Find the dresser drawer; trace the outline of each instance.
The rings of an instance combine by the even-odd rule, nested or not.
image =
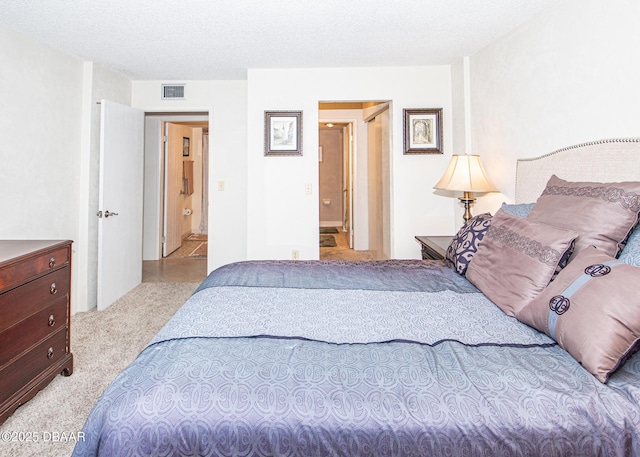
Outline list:
[[[52,305],[21,321],[15,325],[0,333],[0,367],[11,361],[12,359],[21,354],[35,344],[44,339],[62,327],[67,326],[68,320],[67,312],[68,306],[68,298],[65,296],[60,296]]]
[[[4,268],[0,269],[0,292],[19,285],[53,269],[70,263],[70,249],[67,245],[29,258],[25,258]]]
[[[66,266],[49,274],[0,295],[0,332],[43,309],[50,305],[59,297],[63,297],[68,295],[70,290],[70,267]]]
[[[32,350],[17,359],[0,371],[0,404],[3,404],[15,392],[27,384],[48,368],[54,365],[64,357],[67,352],[67,333],[66,329],[61,327],[58,331],[49,338],[41,343]]]

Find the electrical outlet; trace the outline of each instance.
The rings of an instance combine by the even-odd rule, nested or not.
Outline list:
[[[307,195],[311,195],[312,193],[312,184],[310,183],[306,183],[305,186],[305,194]]]
[[[291,259],[294,260],[299,260],[299,250],[292,250],[291,253]]]

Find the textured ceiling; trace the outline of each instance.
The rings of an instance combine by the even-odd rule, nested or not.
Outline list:
[[[184,80],[245,79],[248,68],[362,67],[449,64],[458,57],[472,54],[553,4],[553,0],[200,0],[1,0],[0,5],[0,24],[66,53],[94,62],[134,80]]]

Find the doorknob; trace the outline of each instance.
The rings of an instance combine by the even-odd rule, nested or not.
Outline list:
[[[100,211],[97,212],[97,216],[102,219],[104,213],[104,217],[106,218],[107,218],[111,216],[116,216],[119,214],[115,212],[111,212],[108,210],[104,212]]]

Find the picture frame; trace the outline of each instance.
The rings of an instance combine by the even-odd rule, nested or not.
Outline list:
[[[182,145],[183,143],[182,156],[184,157],[188,157],[190,154],[190,138],[186,137],[183,137],[183,140]]]
[[[264,156],[302,156],[302,111],[265,111],[264,122],[265,147]]]
[[[443,148],[442,133],[443,129],[442,122],[442,108],[436,108],[434,109],[404,109],[404,154],[443,154]]]

